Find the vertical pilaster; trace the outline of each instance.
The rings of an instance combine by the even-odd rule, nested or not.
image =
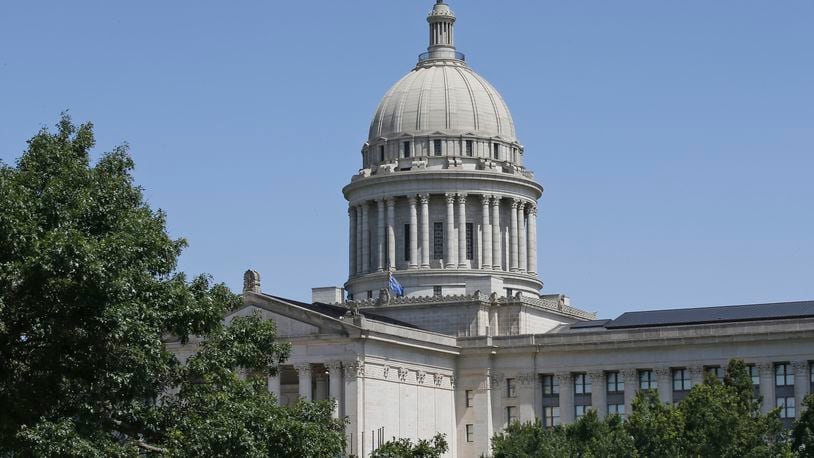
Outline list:
[[[774,365],[770,362],[765,362],[757,364],[759,376],[759,389],[762,400],[761,412],[767,413],[775,407],[775,388]]]
[[[692,383],[692,386],[700,385],[703,384],[705,374],[703,366],[697,365],[688,367],[688,369]]]
[[[418,255],[418,233],[417,200],[416,196],[409,196],[408,199],[410,219],[409,236],[409,252],[410,256],[409,265],[410,269],[417,269],[419,264]]]
[[[492,199],[492,251],[492,266],[493,270],[502,270],[501,256],[501,246],[500,213],[500,203],[501,197],[496,195]]]
[[[570,372],[556,374],[560,389],[559,401],[560,411],[560,418],[561,424],[568,424],[573,422],[575,418],[574,395],[573,377]]]
[[[662,403],[672,404],[673,400],[672,372],[670,367],[660,367],[655,369],[657,381],[657,387],[659,398]]]
[[[310,364],[299,364],[295,366],[295,368],[298,374],[299,382],[298,380],[299,388],[299,396],[304,399],[309,401],[312,400],[312,373]]]
[[[357,235],[356,214],[354,207],[348,207],[349,223],[349,277],[355,276],[357,272],[357,266],[356,262],[357,258],[356,251],[356,239]]]
[[[363,244],[363,233],[362,229],[363,225],[363,214],[361,205],[356,205],[355,211],[357,219],[356,232],[356,275],[361,274],[363,271],[362,263],[363,265],[363,252],[362,248]]]
[[[377,201],[377,258],[378,262],[377,269],[379,271],[383,271],[385,266],[385,202],[382,198]]]
[[[444,263],[446,267],[454,268],[457,263],[456,261],[455,242],[454,207],[455,195],[450,193],[445,194],[446,200],[446,229],[445,238],[446,258]]]
[[[387,242],[388,264],[388,268],[391,270],[395,270],[396,266],[395,234],[395,198],[390,198],[386,200],[387,212]]]
[[[481,195],[482,211],[482,226],[481,261],[482,269],[487,270],[491,269],[492,261],[492,234],[489,211],[490,207],[490,195]]]
[[[458,229],[458,267],[462,269],[467,268],[466,243],[466,194],[458,194],[458,219],[457,223]]]
[[[510,232],[509,236],[510,242],[510,271],[514,272],[518,272],[518,211],[519,199],[512,199],[510,205],[511,205],[510,216]]]
[[[623,377],[624,385],[624,397],[625,415],[626,417],[632,414],[632,401],[636,394],[638,386],[638,377],[637,370],[632,368],[628,368],[620,371],[620,375]]]
[[[605,371],[594,371],[587,374],[590,376],[592,385],[591,404],[592,409],[596,411],[597,414],[600,419],[607,417],[607,383]]]
[[[365,202],[361,205],[362,209],[362,269],[363,273],[370,273],[370,246],[369,213],[369,206],[367,202]]]
[[[339,418],[341,410],[340,409],[340,405],[342,398],[342,367],[340,362],[336,361],[325,363],[329,373],[329,390],[328,394],[330,398],[333,398],[335,403],[332,414],[332,418]]]
[[[528,265],[527,269],[528,273],[533,275],[537,273],[537,205],[533,203],[529,205],[528,222]]]
[[[273,376],[268,376],[267,383],[268,391],[274,395],[279,405],[280,400],[281,390],[280,376],[281,378],[280,369],[278,367],[278,373]]]
[[[806,361],[793,361],[791,364],[794,371],[794,386],[795,406],[796,418],[800,418],[800,416],[803,412],[803,401],[810,389],[809,363]]]
[[[421,268],[427,269],[430,268],[430,254],[429,219],[429,194],[423,194],[419,196],[421,207]]]
[[[518,212],[517,216],[518,220],[518,248],[519,246],[518,267],[519,271],[523,272],[527,272],[527,242],[525,216],[525,202],[520,202],[518,206]]]

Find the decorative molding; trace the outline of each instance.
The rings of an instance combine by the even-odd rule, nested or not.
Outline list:
[[[398,370],[398,377],[401,382],[406,382],[407,376],[409,371],[407,368],[403,367],[399,367]]]
[[[516,378],[520,384],[525,385],[531,385],[537,382],[538,376],[536,373],[532,373],[522,373],[517,375]]]
[[[346,379],[353,380],[359,377],[365,377],[365,372],[364,363],[357,361],[344,362],[343,365]]]
[[[299,376],[301,376],[311,374],[312,370],[311,365],[310,363],[302,363],[300,364],[296,364],[293,366],[294,368],[297,372]]]
[[[671,378],[672,376],[672,369],[669,367],[658,367],[654,369],[655,374],[656,372],[657,379],[660,378]]]
[[[570,385],[573,381],[573,377],[571,373],[569,372],[565,372],[563,373],[559,373],[555,374],[560,386],[566,385]]]
[[[342,369],[342,363],[339,361],[330,361],[323,364],[325,365],[325,366],[328,370],[330,374],[338,374]]]
[[[441,386],[443,382],[444,378],[443,374],[435,373],[433,375],[433,379],[435,386]]]
[[[637,377],[638,373],[637,369],[633,368],[624,368],[619,371],[622,376],[625,383],[633,383],[637,382]]]
[[[382,377],[386,380],[388,379],[390,370],[390,366],[386,365],[384,365],[382,369]]]
[[[794,369],[795,373],[796,374],[801,373],[808,370],[809,366],[809,365],[808,361],[792,361],[791,364]],[[807,372],[805,375],[808,376]]]
[[[416,379],[418,384],[424,384],[426,375],[426,372],[419,370],[420,371],[416,371]]]
[[[430,195],[428,194],[419,194],[418,197],[421,204],[424,205],[428,204],[429,202]]]

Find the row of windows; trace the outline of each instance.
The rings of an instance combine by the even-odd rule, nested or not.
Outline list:
[[[439,260],[444,258],[444,222],[435,222],[433,225],[433,260]],[[472,260],[474,256],[474,247],[473,243],[474,225],[473,223],[465,223],[465,254],[467,260]],[[407,237],[407,241],[405,243],[405,260],[409,262],[409,237]],[[405,226],[405,233],[409,233],[409,224]]]
[[[435,156],[443,156],[443,140],[439,139],[434,139],[432,145],[432,154]],[[408,141],[403,141],[401,150],[403,159],[412,157],[412,142]],[[464,154],[468,157],[474,157],[474,140],[466,140],[464,144]],[[499,143],[492,143],[491,150],[492,159],[500,159],[501,148]],[[384,162],[386,154],[384,145],[378,145],[378,162]],[[512,158],[516,161],[518,152],[522,155],[522,151],[515,147],[510,147]]]

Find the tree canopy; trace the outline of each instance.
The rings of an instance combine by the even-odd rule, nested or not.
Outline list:
[[[444,434],[438,433],[431,440],[421,439],[414,443],[412,440],[405,438],[395,438],[383,444],[370,454],[370,458],[440,458],[443,454],[447,452],[449,447]]]
[[[27,149],[14,166],[0,163],[0,368],[0,451],[17,456],[132,456],[156,451],[168,456],[331,456],[343,451],[343,423],[331,418],[331,403],[299,403],[293,408],[279,408],[264,381],[290,353],[289,345],[277,341],[274,323],[255,316],[237,318],[228,326],[223,323],[224,315],[242,305],[239,297],[204,274],[191,279],[177,270],[177,259],[187,242],[168,236],[165,213],[151,209],[132,177],[134,163],[123,145],[91,164],[90,151],[94,144],[92,124],[75,125],[64,114],[54,133],[44,128],[29,141]],[[201,341],[198,351],[183,364],[166,346],[168,338],[187,343],[193,336]],[[235,368],[253,375],[241,378]]]

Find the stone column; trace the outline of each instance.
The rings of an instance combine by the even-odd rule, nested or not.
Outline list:
[[[364,274],[370,272],[370,247],[369,214],[369,207],[367,202],[362,204],[362,270]]]
[[[655,372],[657,381],[657,387],[659,398],[662,403],[671,404],[673,401],[672,392],[672,373],[670,367],[661,367],[655,368]]]
[[[759,373],[759,391],[762,398],[761,412],[767,413],[773,409],[776,403],[775,394],[775,388],[774,365],[770,362],[764,362],[756,365]]]
[[[462,269],[467,268],[466,243],[466,194],[459,194],[458,197],[458,267]]]
[[[295,368],[298,374],[299,381],[299,396],[304,399],[309,401],[312,400],[312,376],[311,365],[306,363],[307,364],[299,364],[295,366]]]
[[[533,203],[529,204],[528,223],[528,263],[527,270],[529,274],[537,274],[537,226],[536,222],[537,214],[537,205]]]
[[[421,268],[427,269],[430,268],[430,253],[431,249],[430,245],[429,228],[429,194],[421,194],[419,197],[421,208]]]
[[[388,198],[386,202],[387,208],[387,241],[388,263],[388,268],[395,271],[396,265],[395,235],[395,198]]]
[[[490,196],[486,195],[481,195],[482,209],[482,228],[481,261],[482,269],[488,270],[491,269],[492,259],[492,233],[489,214],[490,200]]]
[[[418,232],[417,201],[416,196],[409,196],[408,198],[410,219],[409,238],[410,239],[409,250],[410,257],[409,264],[410,269],[417,269],[419,264],[418,257]]]
[[[385,202],[382,198],[377,201],[377,271],[383,271],[385,266]]]
[[[314,396],[315,400],[320,401],[328,399],[327,386],[327,379],[326,375],[322,372],[317,372],[313,375],[315,383]]]
[[[455,195],[450,193],[445,194],[446,200],[446,232],[445,236],[446,250],[446,258],[444,261],[445,267],[454,267],[457,263],[455,259],[455,250],[454,244],[455,238],[454,211],[454,207]]]
[[[620,370],[620,374],[623,378],[624,382],[624,396],[625,416],[627,417],[632,414],[632,402],[638,390],[638,383],[637,370],[630,368]]]
[[[492,266],[493,270],[502,270],[501,253],[501,246],[500,213],[500,203],[501,197],[496,195],[492,199],[492,251]]]
[[[278,367],[278,373],[273,376],[269,376],[267,380],[268,391],[274,395],[279,405],[280,400],[281,390],[281,385],[280,380],[281,376],[280,372],[282,368]]]
[[[606,374],[602,371],[594,371],[587,374],[590,376],[592,385],[592,393],[591,397],[592,405],[592,409],[596,411],[600,419],[607,417],[607,395]]]
[[[329,373],[329,391],[328,393],[329,397],[334,399],[334,406],[332,414],[332,418],[339,418],[340,414],[340,403],[342,398],[341,394],[342,390],[342,367],[340,361],[332,361],[325,364]]]
[[[352,277],[356,275],[357,271],[357,267],[356,262],[357,258],[356,251],[356,234],[357,230],[356,221],[356,215],[354,207],[348,207],[349,223],[349,276]]]
[[[791,364],[794,371],[794,386],[795,406],[796,418],[800,418],[800,416],[803,412],[803,401],[810,390],[809,365],[808,361],[793,361]]]
[[[510,241],[510,271],[514,272],[518,272],[518,211],[519,199],[512,199],[511,203],[510,220],[510,232],[509,237]]]
[[[355,211],[357,219],[356,232],[356,273],[357,275],[362,273],[363,253],[362,247],[363,245],[363,234],[362,227],[363,229],[363,224],[362,205],[357,205]]]
[[[525,207],[526,205],[523,201],[518,206],[518,246],[519,250],[518,263],[518,267],[521,272],[527,272],[527,227],[525,221]]]
[[[570,373],[561,373],[556,375],[559,382],[560,393],[559,397],[560,417],[561,424],[568,424],[574,422],[575,416],[573,377]]]
[[[689,366],[688,369],[691,379],[693,387],[697,385],[703,384],[705,375],[704,367],[699,365]]]

